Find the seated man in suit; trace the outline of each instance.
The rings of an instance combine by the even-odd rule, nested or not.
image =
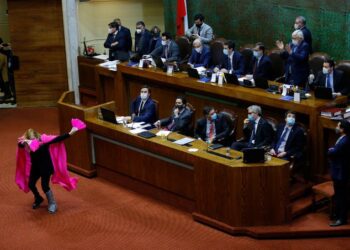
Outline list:
[[[179,48],[175,41],[173,41],[171,35],[167,32],[163,32],[162,35],[162,41],[161,44],[163,45],[153,50],[150,55],[153,57],[161,57],[163,62],[178,62],[180,59],[180,53]]]
[[[128,35],[125,30],[119,30],[119,25],[115,22],[113,22],[109,24],[109,33],[106,40],[104,44],[104,47],[109,49],[109,60],[118,60],[125,61],[129,59],[128,37],[126,36]]]
[[[285,122],[278,125],[275,140],[270,151],[270,155],[287,160],[295,159],[297,161],[302,157],[305,140],[304,132],[302,128],[296,124],[296,113],[292,111],[287,111],[285,117]]]
[[[204,16],[201,14],[196,14],[194,18],[194,24],[191,28],[186,31],[186,36],[190,39],[192,40],[199,39],[201,40],[203,44],[209,44],[213,39],[213,30],[208,24],[204,23]]]
[[[187,135],[191,134],[191,119],[193,114],[191,110],[187,107],[187,101],[185,97],[183,96],[179,96],[178,98],[177,96],[175,103],[175,107],[173,108],[172,115],[167,118],[161,119],[154,123],[154,125],[158,128],[162,127],[166,127],[169,131],[179,132],[179,133]]]
[[[139,96],[132,102],[131,107],[131,116],[125,117],[125,120],[130,120],[134,122],[143,122],[152,124],[155,122],[156,118],[156,105],[152,98],[150,97],[151,93],[151,89],[147,86],[146,85],[141,88],[140,92],[140,96]]]
[[[334,96],[347,95],[349,92],[349,88],[346,84],[343,77],[343,72],[334,68],[335,64],[335,62],[331,59],[326,59],[323,64],[323,68],[322,71],[318,72],[317,76],[315,80],[312,84],[315,87],[327,87],[332,89],[333,93]]]
[[[135,40],[135,50],[136,56],[140,58],[144,55],[148,53],[149,45],[150,41],[152,37],[150,32],[146,29],[145,24],[143,21],[139,21],[136,23]]]
[[[150,32],[151,32],[152,38],[150,39],[149,50],[148,48],[148,53],[150,53],[155,49],[162,46],[162,40],[160,28],[157,26],[153,26]]]
[[[127,45],[128,51],[131,51],[132,47],[132,39],[130,29],[126,28],[128,27],[122,26],[121,20],[120,18],[116,18],[115,20],[114,18],[114,22],[118,23],[119,27],[119,31],[121,31],[125,34],[127,42]]]
[[[244,140],[235,142],[232,144],[231,148],[239,151],[245,148],[264,147],[268,147],[272,144],[274,136],[274,132],[271,126],[267,121],[262,118],[262,114],[261,107],[256,105],[252,105],[247,108],[248,112],[248,117],[244,121],[243,130],[244,136]]]
[[[344,119],[338,123],[336,129],[336,133],[340,135],[334,146],[328,150],[328,154],[330,165],[331,172],[331,176],[333,181],[334,192],[335,210],[335,221],[331,222],[329,226],[339,226],[347,224],[348,212],[347,199],[349,192],[348,188],[350,173],[350,168],[349,170],[350,162],[350,123]]]
[[[268,80],[272,80],[272,64],[271,59],[267,56],[265,54],[265,47],[263,43],[258,42],[253,49],[253,57],[254,55],[253,63],[251,69],[249,69],[249,74],[253,74],[253,78],[258,78],[256,77],[263,78]]]
[[[195,138],[212,143],[219,143],[223,144],[232,131],[230,124],[228,124],[227,119],[224,118],[222,114],[217,114],[214,108],[210,106],[206,106],[203,110],[204,117],[198,120],[197,121],[195,131]]]
[[[297,30],[292,33],[292,44],[287,44],[285,47],[283,41],[276,41],[276,44],[279,49],[283,51],[280,54],[282,58],[286,60],[285,69],[285,75],[286,79],[285,82],[292,85],[305,86],[308,79],[309,73],[309,66],[308,62],[309,56],[309,46],[304,40],[304,36],[302,30]]]
[[[196,39],[193,43],[193,47],[191,55],[189,59],[188,63],[190,66],[195,68],[200,67],[209,67],[209,65],[211,57],[210,50],[208,47],[204,46],[203,45],[200,39]]]
[[[214,72],[218,72],[220,70],[221,72],[233,74],[240,76],[245,74],[244,70],[245,66],[244,58],[242,54],[237,51],[235,51],[235,44],[233,41],[229,40],[224,43],[223,54],[225,55],[220,63],[220,65],[216,65],[214,69]]]

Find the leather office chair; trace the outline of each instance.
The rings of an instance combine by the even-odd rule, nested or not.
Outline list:
[[[153,100],[155,104],[156,112],[155,111],[156,116],[155,120],[158,121],[159,117],[159,101],[158,101],[154,99]]]
[[[225,109],[220,112],[229,124],[231,131],[229,136],[224,140],[219,142],[225,146],[231,146],[234,141],[236,141],[236,130],[238,121],[238,117],[233,110]]]
[[[192,111],[191,121],[189,131],[192,133],[188,134],[188,136],[192,136],[192,137],[194,136],[195,120],[195,116],[196,110],[193,106],[193,105],[188,102],[187,101],[186,107],[191,111]]]
[[[310,73],[314,74],[316,76],[318,72],[322,70],[323,64],[324,61],[329,57],[326,53],[320,52],[314,52],[314,53],[310,55],[309,60]]]
[[[253,52],[251,48],[244,48],[240,51],[244,59],[244,74],[247,74],[248,72],[252,72],[253,68]]]
[[[284,62],[280,55],[280,51],[281,52],[278,48],[273,48],[275,49],[271,49],[268,55],[272,62],[272,79],[279,82],[283,82],[283,80],[285,72],[284,66]]]
[[[212,57],[211,59],[213,67],[214,66],[220,65],[223,60],[224,55],[223,52],[223,46],[224,42],[221,40],[214,40],[210,45],[210,49]]]
[[[350,61],[348,60],[342,60],[344,61],[339,61],[336,66],[335,68],[344,72],[344,81],[348,86],[350,83]]]
[[[179,64],[183,64],[187,63],[189,58],[191,54],[192,48],[191,44],[189,40],[186,36],[181,36],[176,38],[176,42],[179,47],[180,53],[180,60]]]

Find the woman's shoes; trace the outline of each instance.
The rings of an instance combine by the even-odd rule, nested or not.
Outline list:
[[[41,196],[37,196],[39,197],[36,197],[34,203],[32,204],[32,208],[35,209],[37,209],[44,200]]]

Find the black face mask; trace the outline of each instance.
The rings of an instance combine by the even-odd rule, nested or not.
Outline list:
[[[160,33],[158,32],[153,32],[153,38],[157,38],[160,37]]]
[[[180,110],[182,110],[183,109],[183,105],[176,105],[175,107]]]
[[[196,24],[196,27],[199,28],[203,25],[201,24]]]

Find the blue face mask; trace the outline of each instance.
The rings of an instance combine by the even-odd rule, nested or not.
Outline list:
[[[217,119],[217,114],[215,113],[211,115],[211,120],[214,121]]]
[[[223,53],[224,55],[228,55],[228,49],[223,49]]]
[[[293,117],[287,117],[287,125],[292,126],[295,124],[295,118]]]
[[[255,120],[253,114],[248,114],[248,119],[250,122],[254,122]]]

